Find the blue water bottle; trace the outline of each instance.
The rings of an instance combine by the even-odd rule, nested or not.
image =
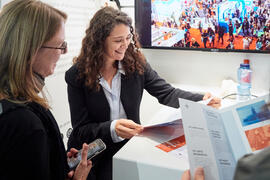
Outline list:
[[[237,94],[237,100],[240,101],[245,101],[250,99],[251,95],[250,91],[251,85],[251,78],[252,70],[250,68],[249,60],[245,58],[244,63],[241,63],[239,69],[238,67],[237,75],[238,79]]]

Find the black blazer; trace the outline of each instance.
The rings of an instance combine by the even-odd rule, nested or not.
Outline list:
[[[73,130],[68,142],[68,147],[80,148],[84,142],[88,143],[100,137],[108,147],[103,154],[99,155],[97,160],[93,162],[95,167],[90,171],[89,179],[94,180],[108,180],[112,179],[112,156],[128,141],[126,140],[115,144],[112,140],[110,132],[110,108],[103,90],[102,88],[97,92],[84,86],[84,79],[78,79],[78,70],[76,64],[67,71],[65,77],[68,87],[68,94]],[[121,93],[120,98],[128,119],[140,124],[139,112],[144,88],[153,96],[157,98],[160,103],[166,105],[177,108],[179,107],[178,99],[179,97],[189,99],[195,101],[202,100],[203,95],[195,94],[189,92],[174,88],[163,79],[159,77],[157,73],[147,64],[143,75],[141,75],[136,72],[129,76],[121,74]]]
[[[0,104],[2,111],[0,111],[0,157],[1,161],[0,166],[0,179],[7,180],[27,179],[32,180],[64,180],[66,177],[69,170],[67,163],[67,158],[65,149],[58,126],[52,114],[41,106],[35,103],[30,103],[26,105],[12,103],[6,100],[1,100]]]

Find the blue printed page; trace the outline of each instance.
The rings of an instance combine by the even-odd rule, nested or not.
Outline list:
[[[198,103],[183,99],[179,99],[181,110],[182,115],[182,119],[186,141],[188,149],[188,156],[190,164],[191,175],[194,175],[194,170],[198,167],[203,167],[205,172],[205,179],[210,180],[219,180],[219,171],[217,166],[215,154],[213,149],[209,131],[207,125],[207,120],[205,117],[202,106],[208,107]]]
[[[270,112],[266,105],[268,101],[269,95],[266,95],[261,97],[244,102],[235,105],[222,110],[222,114],[221,114],[226,131],[234,157],[237,160],[247,153],[256,153],[269,146],[270,146]]]

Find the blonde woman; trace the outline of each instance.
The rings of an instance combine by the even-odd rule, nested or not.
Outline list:
[[[86,158],[88,146],[83,146],[83,157],[81,162],[75,171],[70,171],[67,164],[67,156],[57,123],[49,110],[49,105],[44,95],[39,97],[39,93],[43,94],[44,78],[52,74],[60,55],[67,52],[67,45],[65,41],[65,22],[67,18],[66,14],[48,5],[36,0],[14,0],[6,5],[1,11],[0,16],[0,122],[0,180],[16,179],[39,180],[63,180],[69,178],[82,180],[86,179],[92,165]],[[73,148],[68,154],[69,157],[78,152]]]

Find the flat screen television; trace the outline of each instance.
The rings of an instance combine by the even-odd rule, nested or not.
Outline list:
[[[135,0],[135,26],[136,30],[139,35],[139,40],[143,48],[185,49],[192,50],[221,51],[256,52],[270,53],[270,0]]]

